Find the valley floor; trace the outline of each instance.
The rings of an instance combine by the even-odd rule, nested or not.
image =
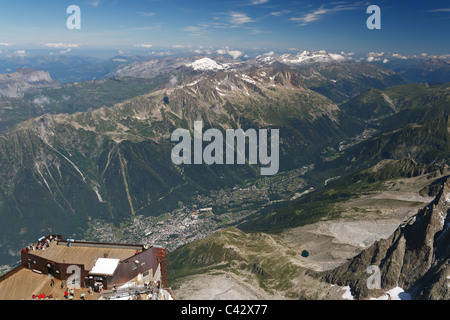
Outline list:
[[[434,197],[422,196],[418,192],[437,179],[450,173],[445,171],[441,176],[431,177],[424,175],[413,178],[392,180],[387,182],[384,191],[363,196],[338,204],[344,212],[338,220],[320,221],[316,223],[288,230],[277,236],[263,234],[253,238],[246,233],[241,243],[232,242],[233,249],[243,257],[257,260],[267,274],[273,274],[288,267],[296,271],[271,277],[266,283],[251,272],[244,272],[236,266],[187,277],[178,281],[180,284],[173,290],[178,299],[210,300],[219,299],[243,300],[262,299],[275,300],[304,298],[337,300],[352,298],[346,288],[331,285],[320,281],[308,274],[308,270],[321,272],[335,268],[356,255],[379,239],[388,238],[403,221],[416,214],[418,210],[432,201]],[[261,252],[252,251],[252,244],[246,240],[260,243],[265,249]],[[302,249],[310,253],[306,258],[301,256]],[[278,278],[280,282],[280,288],[276,288]],[[279,255],[279,261],[274,262]]]

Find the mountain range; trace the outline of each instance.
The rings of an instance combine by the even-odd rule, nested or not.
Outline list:
[[[380,266],[383,281],[379,294],[396,286],[406,289],[414,298],[433,299],[448,298],[448,290],[441,291],[448,263],[447,185],[440,189],[436,183],[448,170],[450,83],[445,83],[447,62],[435,59],[389,69],[387,64],[356,62],[342,54],[303,51],[297,54],[263,55],[243,60],[210,56],[191,56],[158,58],[116,57],[107,62],[80,59],[83,66],[71,80],[58,74],[60,60],[53,71],[24,69],[0,76],[0,198],[1,235],[0,260],[4,264],[14,262],[21,247],[51,230],[79,237],[85,235],[90,219],[100,219],[118,225],[135,216],[158,216],[184,205],[191,206],[199,196],[210,196],[212,192],[256,182],[260,179],[258,165],[174,165],[171,160],[171,134],[177,127],[193,132],[194,121],[202,120],[206,128],[229,129],[272,128],[280,130],[280,181],[299,168],[314,168],[301,175],[304,183],[293,187],[295,197],[288,199],[271,198],[238,224],[217,232],[207,238],[186,244],[169,254],[169,271],[173,280],[181,287],[190,277],[202,275],[205,270],[238,275],[240,283],[249,282],[269,295],[287,298],[317,298],[321,289],[330,298],[330,283],[349,288],[355,298],[369,298],[365,285],[367,263]],[[367,240],[363,248],[344,248],[349,259],[335,268],[319,272],[311,271],[307,264],[319,253],[311,251],[310,258],[298,256],[299,238],[285,242],[295,230],[347,218],[348,212],[365,213],[353,219],[367,221],[365,211],[349,204],[387,192],[419,180],[421,189],[411,186],[408,192],[418,192],[424,188],[439,190],[436,200],[413,217],[410,212],[425,201],[408,201],[409,212],[395,218],[395,223],[406,222],[379,241]],[[370,212],[371,221],[377,220],[377,209],[375,205]],[[308,288],[298,285],[304,280]],[[43,67],[48,59],[39,62]],[[406,204],[395,202],[401,208]]]
[[[287,70],[261,69],[247,72],[233,71],[216,74],[191,71],[172,75],[180,81],[176,84],[169,80],[163,88],[117,103],[111,107],[101,107],[91,112],[78,112],[71,114],[46,114],[23,122],[2,134],[1,161],[1,214],[8,217],[9,223],[3,225],[2,235],[12,243],[17,241],[17,234],[29,233],[29,237],[42,233],[44,226],[66,230],[78,226],[82,229],[90,215],[116,221],[139,213],[156,215],[177,205],[179,201],[189,200],[195,192],[202,192],[222,186],[230,186],[256,176],[257,168],[250,166],[187,166],[180,169],[170,161],[170,133],[177,128],[193,129],[193,120],[203,119],[205,126],[223,129],[276,127],[281,129],[281,168],[292,168],[306,163],[330,144],[338,144],[341,139],[360,129],[346,127],[345,123],[350,122],[329,99],[307,88],[294,73]],[[39,96],[53,97],[57,92],[46,89]],[[116,85],[116,80],[106,80],[106,86]],[[88,90],[96,83],[85,86],[82,90]],[[10,249],[4,244],[4,255]],[[134,86],[133,80],[125,83]],[[38,221],[33,221],[33,217],[40,217]],[[21,226],[19,231],[12,226]]]

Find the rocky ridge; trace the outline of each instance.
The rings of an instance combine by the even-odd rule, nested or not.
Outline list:
[[[22,98],[24,94],[30,92],[34,92],[42,88],[51,87],[55,87],[59,84],[52,79],[49,73],[44,71],[38,71],[31,69],[22,68],[11,74],[0,74],[0,96],[12,98]]]
[[[442,185],[440,191],[434,200],[409,219],[402,223],[389,238],[378,241],[355,257],[339,267],[327,273],[323,278],[330,283],[350,287],[353,296],[359,299],[373,298],[380,296],[385,292],[394,288],[401,288],[411,295],[413,299],[449,300],[450,296],[449,282],[450,266],[450,182],[448,178]],[[371,265],[379,268],[380,284],[378,288],[367,283],[371,273],[368,270]]]

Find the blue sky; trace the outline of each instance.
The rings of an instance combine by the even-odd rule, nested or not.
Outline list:
[[[326,50],[333,52],[394,52],[404,54],[450,54],[450,2],[430,0],[424,1],[322,1],[318,0],[296,1],[254,0],[205,1],[201,0],[55,0],[16,0],[1,2],[0,7],[0,50],[48,48],[75,52],[81,49],[102,49],[123,50],[140,48],[144,50],[153,50],[159,48],[188,48],[209,47],[220,48],[227,47],[246,51],[255,48],[263,50],[285,51],[289,49]],[[381,8],[381,30],[368,30],[365,22],[369,16],[366,12],[367,7],[374,4]],[[65,26],[69,15],[65,11],[69,5],[78,5],[81,10],[81,30],[70,30]]]

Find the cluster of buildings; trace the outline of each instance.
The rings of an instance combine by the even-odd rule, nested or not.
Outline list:
[[[208,215],[208,219],[197,219],[199,215],[202,216],[207,214],[212,211],[212,208],[204,208],[198,209],[190,207],[184,207],[158,217],[148,216],[150,217],[136,216],[129,225],[121,229],[119,234],[101,220],[91,220],[91,229],[95,230],[95,237],[104,241],[121,242],[122,238],[139,243],[148,243],[162,246],[169,251],[171,251],[184,244],[194,240],[203,238],[207,236],[217,229],[218,225],[216,221],[213,221],[213,214]],[[198,211],[198,214],[193,214]]]
[[[103,297],[114,298],[115,293],[121,290],[121,297],[127,292],[127,287],[133,288],[134,292],[147,293],[153,292],[153,298],[157,295],[169,298],[174,296],[167,284],[167,254],[166,249],[156,246],[136,244],[103,243],[97,242],[79,241],[72,239],[65,239],[60,235],[51,235],[41,238],[35,243],[21,250],[21,264],[7,273],[0,277],[0,300],[12,300],[31,299],[31,297],[41,295],[64,299],[63,293],[69,288],[78,292],[83,298],[88,297],[97,299]],[[155,288],[159,290],[156,295]]]

